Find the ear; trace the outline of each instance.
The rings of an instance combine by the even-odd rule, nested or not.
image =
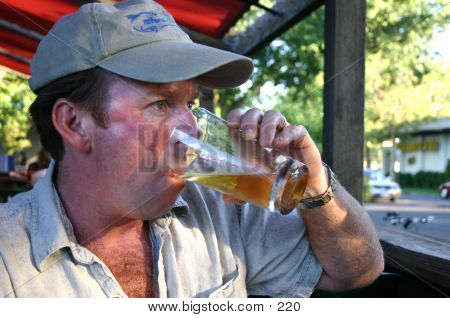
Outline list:
[[[89,113],[80,109],[79,106],[64,98],[61,98],[56,101],[53,107],[52,114],[52,120],[55,127],[61,136],[65,143],[67,143],[77,150],[86,154],[90,152],[92,148],[92,138],[91,134],[92,118]]]

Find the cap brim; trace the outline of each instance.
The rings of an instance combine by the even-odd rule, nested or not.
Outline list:
[[[253,71],[253,64],[251,59],[241,55],[194,43],[188,42],[164,41],[131,48],[116,54],[100,62],[98,66],[117,74],[138,80],[154,83],[167,83],[196,78],[201,85],[213,88],[230,88],[239,86],[247,80]]]

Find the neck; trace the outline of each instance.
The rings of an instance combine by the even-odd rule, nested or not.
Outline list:
[[[97,183],[103,178],[92,178],[95,174],[90,167],[79,167],[63,163],[58,163],[55,181],[55,185],[68,217],[72,224],[77,241],[84,245],[91,241],[116,234],[116,229],[134,224],[138,224],[142,225],[143,220],[138,220],[127,217],[113,199],[107,185]]]

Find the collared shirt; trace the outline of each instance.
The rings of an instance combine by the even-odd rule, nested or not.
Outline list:
[[[296,212],[284,216],[249,205],[241,207],[225,203],[217,192],[189,183],[170,211],[150,224],[149,237],[152,246],[154,291],[158,297],[246,297],[250,295],[260,295],[276,297],[309,297],[321,276],[322,270],[310,247],[301,218]],[[64,210],[52,181],[54,166],[52,162],[46,175],[30,191],[19,194],[0,206],[0,296],[7,297],[127,297],[111,272],[99,258],[77,242],[71,223]]]

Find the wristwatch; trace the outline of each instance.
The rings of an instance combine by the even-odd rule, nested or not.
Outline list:
[[[321,195],[309,198],[303,199],[300,202],[297,206],[297,208],[304,209],[310,209],[326,205],[329,202],[333,199],[334,195],[334,190],[335,192],[337,182],[334,174],[330,167],[327,164],[323,163],[324,166],[327,171],[328,179],[328,187],[326,191]]]

